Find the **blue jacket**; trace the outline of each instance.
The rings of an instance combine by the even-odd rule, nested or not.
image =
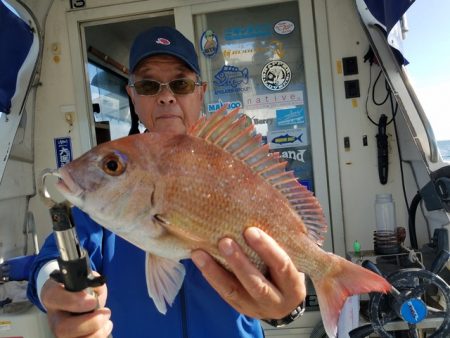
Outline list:
[[[73,207],[73,216],[81,245],[87,250],[90,256],[92,268],[106,277],[108,289],[107,305],[112,311],[112,320],[114,324],[113,338],[146,337],[169,338],[260,338],[264,336],[259,321],[240,314],[227,304],[206,281],[200,272],[190,260],[183,261],[186,271],[186,276],[181,290],[174,302],[165,315],[160,314],[149,297],[147,291],[145,272],[145,252],[105,229],[90,219],[88,215]],[[50,260],[58,258],[58,252],[54,238],[51,234],[47,239],[31,270],[28,291],[28,297],[36,305],[43,310],[36,293],[36,279],[41,266]]]

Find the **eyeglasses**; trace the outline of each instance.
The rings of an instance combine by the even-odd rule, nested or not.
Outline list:
[[[201,86],[202,82],[198,80],[197,81],[187,78],[182,78],[173,80],[167,83],[161,83],[155,80],[146,79],[135,82],[129,85],[130,87],[134,87],[138,95],[147,96],[154,96],[160,93],[165,85],[170,89],[173,94],[178,95],[183,95],[190,94],[194,92],[196,86]]]

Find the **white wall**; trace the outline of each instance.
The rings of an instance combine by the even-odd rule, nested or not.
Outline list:
[[[397,225],[407,227],[407,213],[402,192],[400,171],[394,131],[392,124],[388,126],[389,142],[389,170],[388,183],[384,185],[380,184],[378,177],[376,136],[378,132],[377,127],[368,120],[365,110],[365,102],[369,81],[369,64],[363,62],[363,57],[368,50],[369,44],[356,15],[353,1],[336,1],[330,0],[326,2],[331,56],[330,60],[332,72],[334,92],[334,98],[341,184],[344,218],[344,224],[347,250],[353,250],[353,241],[358,240],[361,244],[362,249],[373,249],[372,233],[375,229],[375,215],[374,211],[375,195],[379,193],[392,193],[397,208]],[[344,76],[338,70],[337,64],[343,57],[357,56],[359,75]],[[345,98],[344,80],[359,80],[361,96],[353,101]],[[377,122],[381,113],[387,114],[389,120],[392,115],[388,104],[380,108],[373,105],[369,99],[369,112],[372,118]],[[381,101],[387,93],[383,89],[385,80],[381,80],[377,88],[377,100]],[[375,64],[372,68],[372,84],[380,69]],[[344,137],[350,137],[350,150],[346,151],[344,147]],[[363,135],[367,135],[368,146],[364,147],[362,141]]]
[[[39,178],[39,174],[44,168],[56,168],[55,150],[53,144],[54,138],[70,136],[72,140],[72,145],[74,156],[80,156],[80,137],[77,125],[78,116],[75,111],[75,122],[71,131],[61,111],[67,106],[75,106],[73,81],[65,13],[65,2],[54,1],[49,13],[46,25],[41,77],[41,83],[37,90],[35,124],[35,167],[36,177]],[[30,202],[30,208],[34,213],[40,245],[45,237],[51,232],[51,222],[48,210],[43,204],[39,196],[35,196]],[[58,48],[55,53],[52,49],[56,43]]]

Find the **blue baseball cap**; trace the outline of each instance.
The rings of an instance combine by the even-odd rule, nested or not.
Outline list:
[[[167,54],[172,55],[180,59],[186,63],[188,67],[192,69],[195,73],[200,74],[200,69],[198,63],[198,57],[193,44],[182,34],[177,30],[171,27],[160,26],[162,27],[154,27],[139,34],[135,39],[130,50],[129,63],[130,72],[134,71],[139,62],[148,57],[159,54]]]

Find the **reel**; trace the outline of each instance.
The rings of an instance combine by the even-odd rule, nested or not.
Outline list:
[[[370,323],[355,329],[348,333],[351,338],[362,338],[374,333],[378,334],[381,338],[395,338],[394,331],[407,331],[410,337],[418,338],[420,329],[432,327],[437,329],[426,338],[445,338],[450,336],[450,286],[437,274],[443,269],[450,257],[449,251],[442,250],[435,260],[429,270],[414,268],[401,269],[385,277],[375,264],[367,260],[362,263],[363,266],[384,277],[393,285],[393,290],[390,294],[374,293],[370,294],[369,315]],[[443,306],[436,305],[429,293],[436,293],[437,291],[444,300]]]

